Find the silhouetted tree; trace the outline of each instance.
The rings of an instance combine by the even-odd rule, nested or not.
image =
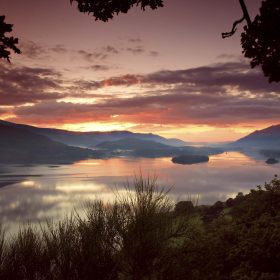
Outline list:
[[[253,22],[249,25],[244,27],[244,31],[241,36],[241,42],[243,49],[244,56],[251,59],[251,67],[253,68],[259,64],[262,68],[264,75],[269,78],[269,82],[280,82],[280,0],[267,0],[262,3],[260,10],[260,14],[256,16]]]
[[[13,25],[11,24],[7,24],[5,21],[5,16],[3,15],[4,16],[0,16],[0,58],[7,59],[10,63],[10,58],[11,50],[15,52],[16,53],[21,53],[17,46],[16,46],[18,43],[18,38],[10,37],[6,36],[6,33],[8,33],[12,32],[12,29]]]
[[[243,15],[241,19],[234,22],[231,32],[222,33],[222,37],[226,38],[234,35],[237,29],[237,25],[244,21],[248,24],[244,26],[244,31],[241,35],[241,43],[244,56],[251,59],[250,63],[252,68],[258,65],[261,65],[264,75],[269,78],[269,82],[280,82],[280,4],[280,0],[269,0],[263,1],[259,13],[252,22],[251,20],[244,0],[239,0],[243,13]]]
[[[151,7],[149,8],[155,9],[159,7],[163,7],[163,0],[70,0],[71,3],[76,2],[78,3],[78,8],[80,12],[85,13],[92,14],[96,20],[108,21],[108,20],[113,18],[115,14],[123,13],[127,13],[133,6],[141,6],[142,11],[147,7]]]

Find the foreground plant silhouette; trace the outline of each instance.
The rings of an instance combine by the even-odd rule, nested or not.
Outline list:
[[[270,182],[246,195],[239,193],[236,198],[216,203],[212,206],[192,206],[190,202],[174,205],[167,196],[167,192],[159,188],[155,179],[145,179],[141,177],[135,180],[133,189],[128,186],[125,195],[117,195],[115,203],[107,204],[101,201],[87,202],[84,214],[75,214],[57,224],[50,222],[39,230],[30,226],[22,228],[14,238],[5,239],[2,228],[0,228],[0,279],[40,280],[45,279],[87,279],[146,280],[207,279],[211,280],[238,279],[262,279],[271,280],[280,278],[280,243],[279,239],[280,231],[280,180],[276,177]]]
[[[76,213],[57,224],[50,222],[44,227],[40,231],[30,226],[20,230],[18,234],[4,244],[0,242],[0,255],[2,263],[0,275],[0,279],[152,279],[158,279],[158,275],[164,270],[169,258],[169,251],[177,246],[176,240],[185,236],[187,232],[187,219],[183,217],[175,217],[173,211],[173,205],[167,196],[166,192],[158,187],[155,179],[145,179],[141,177],[135,180],[133,190],[127,186],[126,196],[117,195],[116,202],[112,204],[107,204],[101,201],[95,201],[87,203],[83,217]]]

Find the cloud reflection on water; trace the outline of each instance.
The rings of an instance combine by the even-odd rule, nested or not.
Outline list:
[[[174,165],[169,158],[155,159],[131,159],[119,158],[104,160],[92,160],[84,161],[71,165],[65,165],[54,168],[47,166],[9,166],[1,167],[4,172],[0,174],[0,183],[11,181],[19,174],[28,174],[20,181],[0,189],[0,221],[13,228],[20,223],[29,221],[33,222],[44,221],[48,218],[61,219],[66,213],[70,214],[74,207],[79,212],[84,201],[97,198],[112,201],[114,197],[114,192],[123,190],[125,182],[130,181],[141,172],[145,176],[157,176],[159,184],[168,188],[172,187],[169,195],[176,200],[199,196],[199,204],[206,204],[212,203],[218,200],[224,200],[235,195],[240,191],[245,193],[256,186],[272,179],[275,174],[279,173],[279,165],[269,166],[262,161],[253,159],[240,153],[232,152],[210,157],[209,163],[205,163],[193,165]]]

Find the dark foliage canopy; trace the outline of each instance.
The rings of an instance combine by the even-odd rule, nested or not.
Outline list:
[[[253,68],[259,64],[262,68],[264,75],[269,78],[269,82],[280,82],[280,0],[267,0],[262,2],[262,5],[260,9],[260,13],[256,16],[253,22],[249,25],[245,26],[244,31],[241,36],[241,42],[243,49],[244,56],[251,59],[251,67]]]
[[[0,16],[0,58],[6,59],[10,62],[10,58],[11,50],[15,52],[16,53],[20,53],[20,51],[16,45],[18,44],[18,39],[13,37],[10,37],[6,36],[6,33],[8,33],[12,32],[12,29],[13,25],[11,24],[7,24],[5,21],[5,16]]]
[[[163,0],[112,0],[108,1],[100,0],[70,0],[70,3],[77,2],[79,11],[85,13],[92,14],[96,20],[109,21],[107,20],[112,19],[115,14],[123,13],[127,13],[129,9],[130,9],[134,6],[140,6],[143,11],[146,7],[150,7],[151,9],[155,9],[163,6]]]

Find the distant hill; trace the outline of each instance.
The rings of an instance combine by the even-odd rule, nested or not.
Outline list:
[[[185,146],[187,143],[179,139],[167,139],[161,136],[150,133],[147,134],[143,133],[135,133],[128,131],[122,131],[100,132],[76,132],[64,130],[47,128],[40,128],[28,125],[18,124],[0,120],[3,125],[14,127],[21,128],[28,131],[45,136],[52,140],[69,145],[73,146],[84,147],[93,147],[98,144],[103,142],[110,141],[116,141],[125,138],[129,138],[153,141],[171,146]]]
[[[97,157],[98,153],[90,150],[76,147],[71,147],[61,143],[53,141],[44,136],[36,134],[24,129],[17,127],[7,126],[0,122],[0,163],[41,163],[45,164],[54,163],[59,164],[66,163],[70,163],[90,157]]]
[[[109,141],[101,143],[95,146],[96,148],[103,149],[118,150],[116,149],[122,150],[126,150],[147,149],[168,149],[172,147],[170,146],[153,141],[149,140],[145,140],[136,138],[125,138],[115,141]]]
[[[180,147],[174,147],[152,141],[133,138],[125,138],[115,141],[110,141],[101,143],[95,146],[96,149],[99,149],[108,155],[115,156],[120,155],[144,157],[165,157],[174,156],[182,154],[186,154],[190,155],[194,154],[203,155],[207,155],[214,154],[222,152],[222,150],[217,148],[201,147],[192,147],[188,146]]]
[[[170,146],[153,141],[134,138],[125,138],[115,141],[109,141],[101,143],[95,146],[95,148],[99,149],[104,152],[109,156],[116,156],[120,155],[124,156],[147,157],[161,157],[170,156],[174,154],[180,148]]]
[[[235,147],[255,149],[276,149],[280,150],[280,125],[275,125],[270,127],[269,127],[262,130],[258,130],[230,144],[230,146]]]

